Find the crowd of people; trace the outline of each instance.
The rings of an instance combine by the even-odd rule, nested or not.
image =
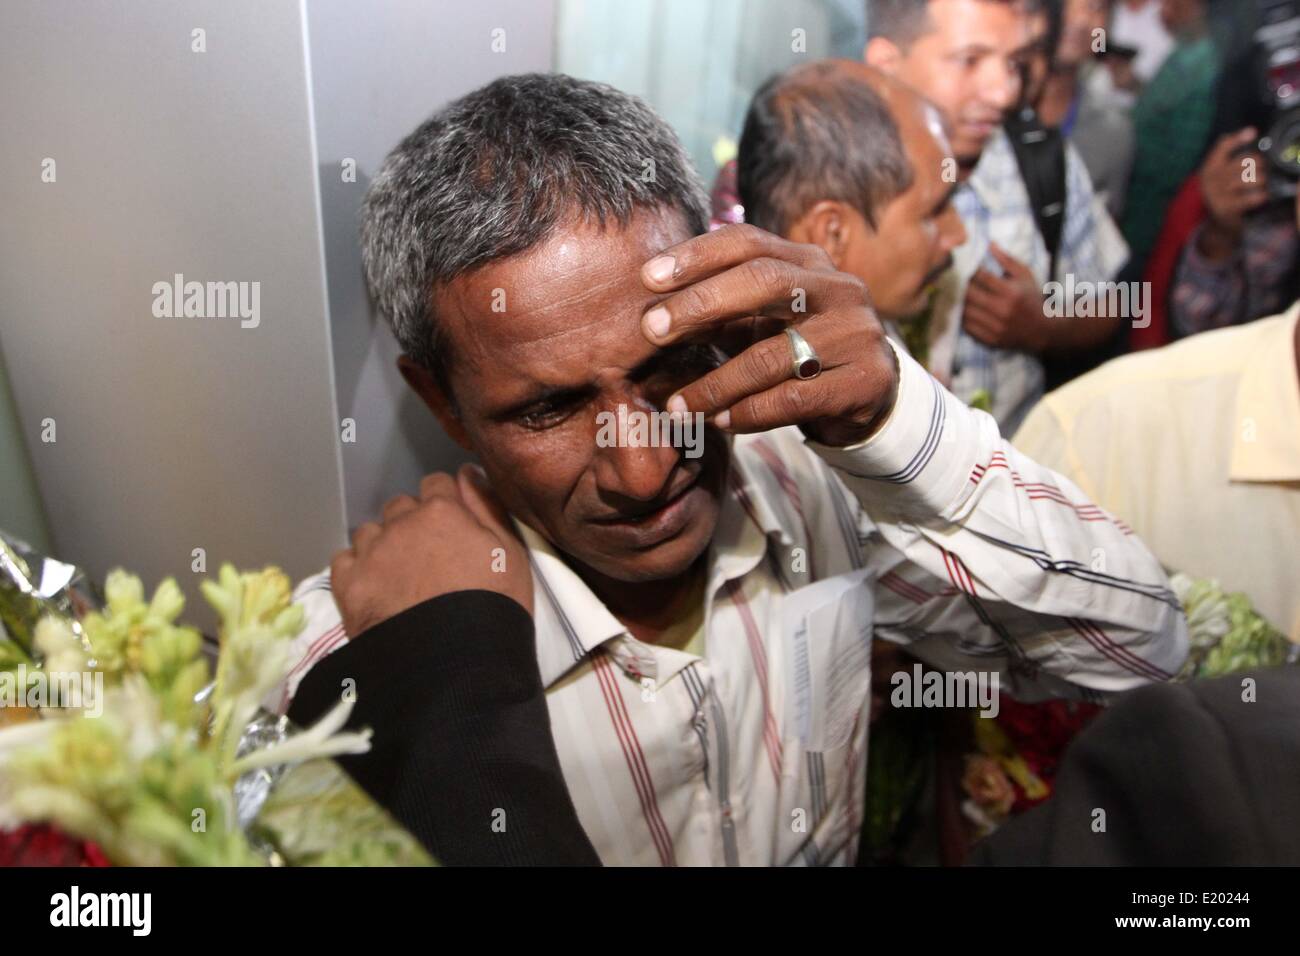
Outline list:
[[[1219,682],[1171,685],[1188,655],[1187,622],[1167,576],[1182,571],[1242,592],[1281,633],[1300,643],[1300,592],[1292,558],[1300,527],[1300,198],[1266,138],[1285,76],[1258,46],[1274,3],[1201,0],[866,0],[869,37],[861,59],[807,62],[771,78],[752,97],[735,156],[708,195],[671,128],[635,96],[561,74],[504,77],[440,110],[396,147],[369,188],[361,236],[368,283],[404,351],[399,371],[449,433],[482,463],[398,497],[297,594],[309,611],[298,670],[279,703],[304,720],[324,710],[348,681],[358,694],[352,722],[387,728],[374,752],[344,764],[446,862],[758,865],[853,863],[858,852],[880,644],[938,670],[996,673],[1014,698],[1082,700],[1109,708],[1079,739],[1052,805],[1005,826],[975,857],[985,862],[1296,862],[1296,835],[1275,839],[1254,810],[1295,799],[1295,782],[1262,782],[1271,762],[1300,757],[1300,738],[1274,732],[1298,686],[1287,670],[1255,676],[1272,695],[1264,708],[1241,708]],[[706,453],[595,443],[596,415],[620,406],[706,416]],[[1178,784],[1192,777],[1223,782],[1224,810],[1210,835]],[[1229,726],[1230,745],[1193,745],[1185,734],[1200,723]],[[1088,827],[1083,817],[1099,804],[1114,807],[1110,833]],[[1135,726],[1150,737],[1138,760],[1127,742]]]

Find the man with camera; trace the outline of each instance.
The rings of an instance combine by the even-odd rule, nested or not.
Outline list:
[[[1293,202],[1274,194],[1296,188],[1275,172],[1270,173],[1266,159],[1253,148],[1260,138],[1254,127],[1220,138],[1201,169],[1200,182],[1206,217],[1184,248],[1170,293],[1169,312],[1173,330],[1179,337],[1251,321],[1279,312],[1300,293],[1300,231],[1296,230],[1300,209],[1300,191]]]

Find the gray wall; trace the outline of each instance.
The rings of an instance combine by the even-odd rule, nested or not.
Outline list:
[[[210,574],[223,559],[248,567],[277,562],[296,578],[324,567],[351,527],[375,516],[387,496],[416,487],[423,473],[461,460],[396,374],[394,342],[367,305],[356,244],[357,210],[366,185],[389,148],[438,106],[502,73],[551,68],[554,12],[550,0],[340,2],[336,0],[133,0],[126,2],[7,0],[0,8],[0,169],[0,345],[14,401],[0,447],[8,457],[0,476],[27,474],[23,444],[38,486],[54,555],[84,565],[97,580],[118,564],[140,572],[149,586],[173,573],[199,606],[190,550],[204,547]],[[153,287],[178,273],[188,281],[260,282],[260,325],[243,329],[238,318],[156,318]],[[1,516],[39,539],[41,503],[6,478]],[[343,418],[356,419],[356,444],[339,442]],[[41,182],[46,157],[56,160],[56,182]],[[356,183],[340,175],[344,158],[356,160]],[[205,30],[206,52],[192,51],[194,28]],[[496,28],[505,29],[506,51],[491,51]],[[56,441],[41,441],[44,420],[54,420]]]
[[[140,572],[149,587],[165,574],[175,574],[199,607],[190,553],[204,547],[210,573],[222,559],[246,566],[277,562],[296,577],[321,566],[345,540],[343,489],[302,5],[294,1],[85,3],[8,0],[0,8],[0,87],[6,90],[0,149],[0,334],[21,425],[44,500],[57,556],[82,564],[98,579],[118,563]],[[260,281],[260,325],[243,329],[238,318],[157,318],[152,285],[177,273],[192,281]],[[43,158],[56,160],[57,182],[41,182]],[[193,28],[206,30],[206,53],[191,52]],[[41,441],[41,421],[56,422],[56,442]]]
[[[41,500],[26,447],[23,424],[14,405],[0,347],[0,529],[26,542],[41,552],[48,553],[50,549],[50,540]]]
[[[355,442],[342,445],[348,522],[352,527],[377,517],[384,502],[398,492],[416,493],[420,477],[431,471],[451,469],[466,459],[401,379],[394,366],[399,349],[386,327],[367,305],[357,241],[358,211],[366,186],[389,151],[437,108],[503,74],[551,70],[554,26],[551,0],[492,0],[472,2],[405,0],[358,4],[350,0],[310,0],[308,22],[338,400],[341,415],[356,420]],[[356,182],[343,181],[343,159],[356,160]],[[504,51],[493,52],[493,30],[503,29]]]

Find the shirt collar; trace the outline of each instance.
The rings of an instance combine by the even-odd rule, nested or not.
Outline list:
[[[517,519],[511,519],[529,551],[533,581],[533,603],[537,652],[543,687],[550,687],[592,652],[603,645],[625,672],[634,677],[650,677],[660,686],[698,657],[669,648],[652,647],[636,640],[564,560],[546,538]],[[786,548],[794,543],[767,500],[743,456],[734,451],[708,558],[708,584],[705,595],[705,628],[710,620],[713,597],[725,582],[743,577],[759,565],[767,553],[770,537],[775,535]]]
[[[1248,367],[1244,369],[1236,394],[1236,423],[1231,454],[1229,476],[1232,481],[1255,482],[1300,481],[1300,378],[1297,371],[1295,335],[1300,306],[1299,301],[1279,320],[1263,320]]]

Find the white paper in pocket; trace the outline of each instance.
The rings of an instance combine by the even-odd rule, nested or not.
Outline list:
[[[873,574],[865,568],[821,581],[786,594],[783,603],[783,631],[787,670],[791,677],[786,698],[787,717],[806,750],[825,752],[847,744],[856,717],[870,692],[871,645],[874,611]]]

